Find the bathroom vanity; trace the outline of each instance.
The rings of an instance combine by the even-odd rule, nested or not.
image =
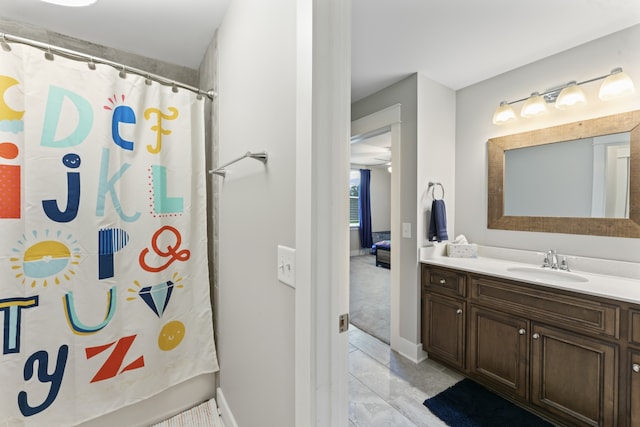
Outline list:
[[[521,253],[513,259],[488,258],[459,259],[432,254],[421,255],[422,346],[430,357],[451,367],[509,399],[558,424],[589,426],[640,426],[640,281],[635,275],[639,267],[632,263],[612,262],[626,277],[587,272],[567,272],[540,267],[544,254]],[[599,263],[569,256],[569,264],[595,265]]]

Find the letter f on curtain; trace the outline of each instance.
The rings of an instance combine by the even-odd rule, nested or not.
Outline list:
[[[364,248],[371,248],[373,244],[372,240],[371,217],[370,188],[370,170],[366,169],[360,169],[359,207],[360,221],[360,228],[359,228],[361,247]]]

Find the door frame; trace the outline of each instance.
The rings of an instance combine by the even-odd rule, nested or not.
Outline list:
[[[401,135],[401,104],[396,104],[351,122],[351,139],[358,138],[363,139],[389,130],[391,138],[391,159],[398,159],[392,164],[393,170],[391,174],[391,211],[390,228],[398,241],[398,234],[393,232],[400,229],[400,206],[401,182],[401,145],[400,141]],[[400,308],[400,262],[400,250],[391,250],[390,293],[390,343],[391,349],[404,353],[406,352],[403,345],[403,341],[400,336],[400,322],[399,318]]]
[[[339,332],[339,315],[348,313],[349,247],[348,233],[343,233],[349,226],[349,202],[346,191],[349,181],[349,147],[351,56],[351,1],[337,0],[297,0],[296,89],[296,121],[295,284],[295,385],[295,426],[327,426],[346,427],[348,423],[348,334]]]

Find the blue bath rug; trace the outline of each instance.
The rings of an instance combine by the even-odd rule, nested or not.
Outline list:
[[[435,396],[424,401],[424,405],[435,415],[448,425],[454,427],[554,427],[550,423],[506,400],[469,379],[464,379],[453,386]]]

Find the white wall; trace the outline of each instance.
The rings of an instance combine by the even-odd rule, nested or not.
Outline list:
[[[265,150],[270,154],[267,166],[249,158],[231,166],[225,179],[215,178],[219,186],[218,322],[218,342],[220,369],[220,386],[238,425],[245,427],[267,425],[294,426],[294,326],[294,290],[277,280],[277,244],[295,247],[296,134],[296,0],[233,0],[230,5],[224,20],[218,31],[218,55],[219,159],[222,164],[249,151]]]
[[[431,200],[425,195],[427,180],[436,180],[445,185],[448,227],[450,236],[454,233],[453,220],[455,210],[454,187],[455,117],[455,92],[419,74],[415,74],[372,95],[352,104],[352,121],[361,118],[395,104],[401,104],[401,136],[400,159],[393,158],[393,174],[399,173],[401,185],[399,224],[391,224],[394,251],[400,250],[400,263],[391,267],[400,270],[398,297],[399,302],[398,313],[400,347],[413,359],[421,357],[419,272],[417,255],[419,247],[427,244],[426,239],[428,223],[425,224],[425,205],[430,209]],[[402,238],[402,223],[410,223],[411,238]],[[392,333],[392,347],[396,348]]]
[[[417,175],[418,225],[417,223],[418,248],[429,245],[428,238],[429,215],[433,201],[431,189],[428,192],[428,182],[439,182],[443,186],[447,220],[447,229],[449,240],[454,240],[456,231],[454,220],[456,209],[456,201],[455,160],[456,153],[455,142],[455,119],[456,100],[454,91],[435,82],[423,75],[419,75],[418,124]],[[435,198],[442,198],[443,189],[438,186],[434,189]]]
[[[390,230],[390,208],[391,186],[391,175],[386,168],[371,168],[371,213],[372,231],[386,231]]]
[[[494,230],[487,229],[487,167],[486,142],[489,138],[638,109],[640,104],[640,25],[625,30],[530,64],[461,90],[457,92],[455,181],[456,185],[456,205],[455,226],[457,231],[464,234],[473,242],[486,245],[541,251],[556,249],[561,253],[592,257],[640,262],[640,239]],[[613,68],[622,66],[636,83],[636,95],[627,99],[604,102],[597,98],[598,82],[582,85],[589,99],[589,106],[563,111],[555,110],[544,117],[523,119],[501,126],[492,125],[492,113],[502,100],[513,100],[528,96],[533,91],[542,91],[573,80],[580,81],[606,74]],[[522,104],[516,104],[516,112]],[[546,183],[552,188],[553,183]]]

